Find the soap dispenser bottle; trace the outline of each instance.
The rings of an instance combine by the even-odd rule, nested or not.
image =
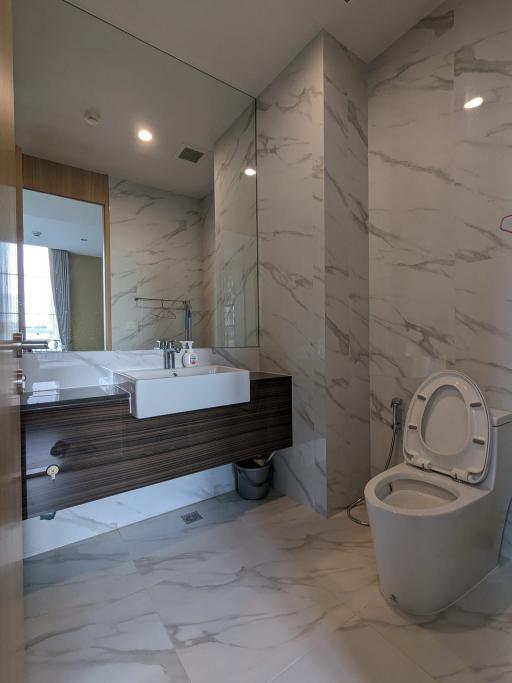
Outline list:
[[[183,344],[184,348],[184,352],[182,357],[182,361],[183,367],[187,368],[188,367],[192,367],[198,365],[198,357],[197,353],[193,351],[192,346],[193,348],[193,341],[184,341]]]

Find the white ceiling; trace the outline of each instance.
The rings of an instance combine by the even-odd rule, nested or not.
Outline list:
[[[216,141],[247,106],[253,106],[252,98],[143,43],[76,8],[59,0],[15,0],[14,7],[16,140],[24,153],[134,181],[147,186],[201,198],[210,192],[213,186],[213,161],[211,152]],[[182,142],[208,152],[197,165],[175,158]],[[101,118],[99,126],[92,127],[85,123],[84,114],[89,109],[97,109]],[[141,143],[135,134],[140,127],[149,128],[155,136],[150,143]]]
[[[147,186],[200,198],[211,192],[213,184],[213,147],[218,138],[253,100],[242,91],[257,95],[323,27],[365,60],[371,59],[437,5],[439,0],[351,0],[348,5],[344,0],[143,0],[15,0],[14,6],[16,139],[25,153],[139,182]],[[174,158],[182,142],[208,152],[197,165]],[[180,58],[176,60],[87,13],[91,13]],[[90,128],[83,119],[86,110],[97,109],[101,118],[99,126]],[[148,128],[155,134],[152,143],[142,144],[135,135],[140,127]],[[183,62],[188,62],[241,90],[234,89]]]
[[[418,21],[439,5],[441,0],[350,0],[349,4],[343,0],[143,0],[67,0],[220,79],[256,97],[292,59],[321,29],[325,29],[365,61],[370,61]]]
[[[24,243],[33,245],[65,250],[73,253],[90,256],[103,257],[103,207],[99,205],[28,190],[23,190],[23,199]],[[41,232],[41,236],[35,236],[33,232]],[[88,240],[83,243],[82,239]]]

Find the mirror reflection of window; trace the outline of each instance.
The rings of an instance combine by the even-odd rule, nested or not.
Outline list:
[[[57,350],[66,351],[96,350],[104,347],[103,243],[103,208],[99,205],[25,189],[23,193],[24,259],[24,301],[26,337],[32,339],[49,339],[58,341]]]
[[[52,289],[50,270],[49,249],[45,247],[29,245],[25,244],[23,249],[24,267],[25,325],[27,338],[44,340],[51,339],[58,342],[58,348],[61,348],[61,340],[55,310],[55,306]]]

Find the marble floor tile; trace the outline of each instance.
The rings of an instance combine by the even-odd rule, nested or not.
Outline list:
[[[128,564],[122,568],[105,572],[90,573],[80,581],[64,582],[27,595],[25,601],[25,635],[28,643],[39,642],[47,636],[71,629],[79,628],[94,621],[99,623],[122,621],[129,618],[154,611],[144,589],[144,582],[134,567]]]
[[[28,590],[25,597],[26,683],[89,683],[122,681],[128,683],[186,683],[188,678],[144,587],[144,579],[137,571],[119,534],[108,534],[33,558],[26,562]]]
[[[452,651],[475,671],[479,672],[484,680],[502,683],[512,683],[512,562],[506,562],[490,573],[486,579],[449,609],[437,616],[428,626],[430,632],[446,647]]]
[[[283,496],[257,502],[242,501],[235,494],[229,494],[31,558],[25,562],[26,652],[26,683],[306,683],[433,683],[512,683],[512,563],[502,565],[450,609],[435,617],[413,618],[394,609],[380,594],[370,530],[351,523],[343,512],[327,519]],[[197,509],[203,519],[186,526],[180,515]]]
[[[462,658],[454,651],[437,638],[430,628],[432,617],[428,616],[415,616],[407,615],[396,609],[385,600],[378,589],[377,583],[367,592],[367,603],[358,613],[360,620],[370,626],[394,647],[407,654],[408,658],[435,680],[474,683],[482,683],[485,679],[469,667],[467,658]]]
[[[288,662],[308,648],[311,639],[331,631],[353,614],[322,581],[315,571],[294,567],[284,553],[270,543],[257,537],[226,553],[220,545],[212,556],[200,557],[193,553],[183,553],[181,544],[175,557],[169,557],[157,566],[158,582],[149,589],[155,609],[159,612],[182,662],[192,681],[267,681]]]
[[[266,542],[271,544],[282,552],[288,574],[298,580],[301,576],[314,579],[318,585],[331,591],[341,603],[353,609],[358,609],[365,604],[369,587],[377,583],[377,571],[369,529],[357,526],[348,519],[344,511],[326,520],[314,513],[300,516],[295,512],[284,522],[280,523],[274,520],[265,532]]]
[[[144,683],[185,683],[189,680],[177,655],[173,650],[163,626],[157,615],[148,613],[119,620],[93,621],[49,635],[43,639],[34,640],[28,644],[26,662],[26,683],[32,683]]]
[[[183,508],[124,527],[119,530],[120,536],[125,542],[131,557],[135,559],[163,552],[169,547],[174,547],[177,543],[195,536],[214,527],[218,529],[219,525],[229,524],[233,522],[238,523],[248,515],[269,504],[269,500],[279,499],[279,495],[273,492],[270,498],[263,501],[245,501],[234,491],[217,497],[208,499]],[[198,511],[202,518],[191,524],[186,524],[181,516]]]
[[[107,571],[124,565],[130,557],[128,549],[116,530],[101,535],[31,557],[24,561],[24,588],[26,594],[52,585],[79,578],[80,576],[98,571]]]
[[[406,654],[394,647],[372,628],[356,618],[335,631],[282,673],[273,679],[276,683],[310,683],[315,680],[324,683],[431,683],[435,680],[409,659]]]

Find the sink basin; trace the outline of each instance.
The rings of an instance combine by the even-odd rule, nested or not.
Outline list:
[[[207,365],[192,368],[135,370],[116,373],[118,382],[127,382],[131,385],[132,401],[132,414],[138,419],[234,404],[250,402],[250,380],[248,371],[219,365]]]

